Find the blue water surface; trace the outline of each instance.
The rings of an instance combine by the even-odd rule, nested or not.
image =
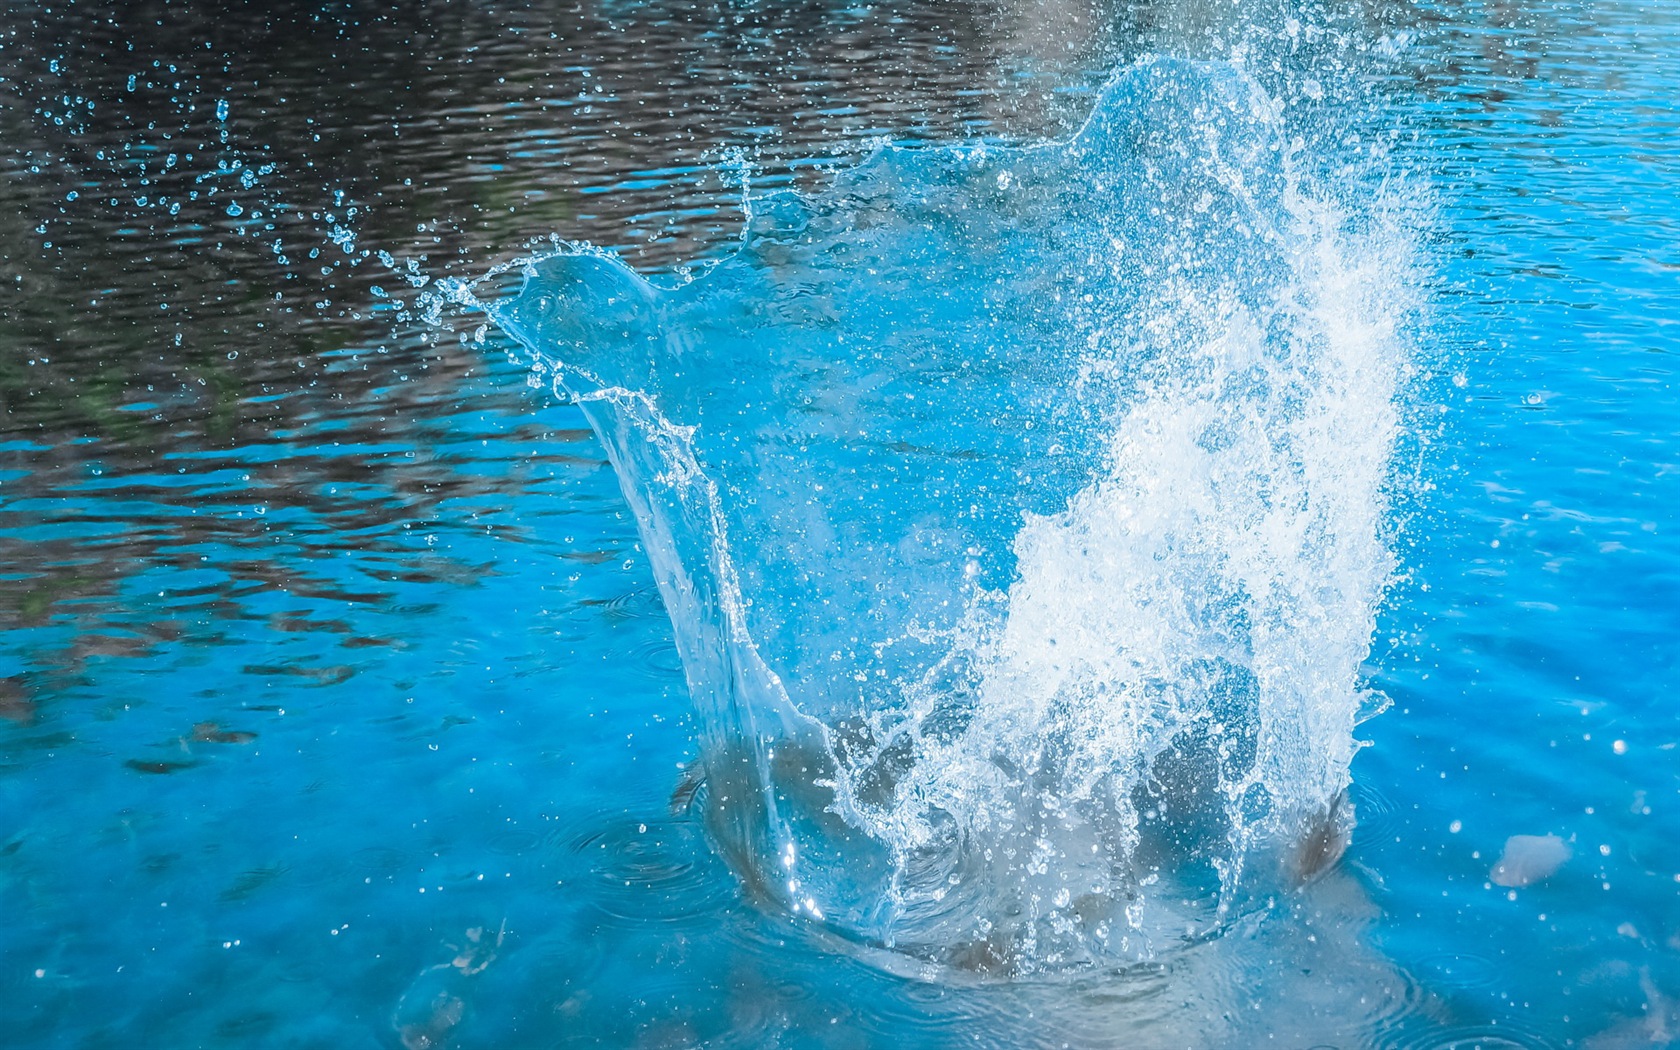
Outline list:
[[[256,331],[318,301],[253,267],[275,255],[228,216],[157,234],[190,260],[187,349],[143,288],[118,326],[87,323],[80,301],[129,294],[99,277],[152,214],[126,196],[105,245],[82,226],[7,227],[9,373],[0,458],[0,889],[0,992],[8,1043],[23,1046],[365,1046],[848,1047],[1042,1046],[1647,1047],[1680,1042],[1680,730],[1671,706],[1680,618],[1680,409],[1674,379],[1680,320],[1680,13],[1670,3],[1394,4],[1364,19],[1397,173],[1420,203],[1416,376],[1408,387],[1392,511],[1399,564],[1361,672],[1394,706],[1357,727],[1352,844],[1330,872],[1260,903],[1205,941],[1143,962],[1014,980],[935,966],[853,940],[750,891],[685,800],[705,736],[633,509],[582,407],[532,374],[532,355],[469,311],[450,328],[386,333],[401,273],[344,270],[331,312],[384,324]],[[676,250],[661,258],[639,231],[714,223],[723,233],[676,246],[717,259],[731,250],[731,189],[658,202],[635,194],[698,182],[728,165],[636,166],[664,147],[595,133],[559,144],[534,123],[509,151],[540,171],[572,149],[598,207],[497,197],[494,164],[464,163],[436,185],[480,195],[455,232],[468,247],[427,269],[478,275],[548,233],[608,245],[675,285]],[[44,219],[76,185],[55,129],[103,111],[52,85],[6,105],[46,129],[8,160],[8,184]],[[827,114],[834,140],[792,140],[808,161],[864,151],[872,134],[942,142],[1009,127],[992,114],[898,120],[887,103]],[[1116,44],[1070,69],[1045,59],[1017,78],[1051,101],[1035,138],[1064,135],[1127,54]],[[335,198],[296,153],[245,199],[333,240]],[[1568,858],[1522,879],[1496,867],[1513,836],[1556,836]],[[440,122],[484,127],[493,117],[439,89]],[[240,99],[198,100],[204,122],[242,119]],[[519,292],[518,267],[475,290],[487,302]],[[866,45],[865,15],[850,9],[825,16]],[[555,100],[519,78],[478,88]],[[52,310],[20,304],[59,272]],[[1127,7],[1119,37],[1162,23]],[[734,38],[740,62],[763,62],[763,46]],[[57,391],[51,412],[13,389]],[[1363,123],[1337,148],[1364,153]],[[635,12],[602,6],[602,26]],[[355,113],[357,135],[386,124]]]
[[[1671,1040],[1680,863],[1675,844],[1676,722],[1667,698],[1677,673],[1672,641],[1680,608],[1675,537],[1677,408],[1675,385],[1677,122],[1666,59],[1677,43],[1675,11],[1656,5],[1558,5],[1506,23],[1453,26],[1436,39],[1460,40],[1468,73],[1424,109],[1444,214],[1438,319],[1460,354],[1452,394],[1442,399],[1443,454],[1431,511],[1412,525],[1407,557],[1414,569],[1375,648],[1397,710],[1368,726],[1375,746],[1361,756],[1358,775],[1383,815],[1357,839],[1356,857],[1380,875],[1393,921],[1380,937],[1387,951],[1473,1009],[1499,1013],[1541,1042],[1657,1046]],[[1574,858],[1544,885],[1514,891],[1488,885],[1487,863],[1515,833],[1554,834],[1569,839]],[[1521,70],[1519,90],[1504,75]]]

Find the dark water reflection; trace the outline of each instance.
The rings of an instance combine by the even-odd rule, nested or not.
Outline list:
[[[69,618],[86,628],[65,650],[26,659],[30,675],[72,674],[104,648],[112,616],[135,634],[134,653],[161,629],[153,612],[125,616],[119,581],[156,568],[203,569],[207,544],[228,583],[200,583],[199,616],[225,620],[255,588],[362,603],[389,600],[392,582],[474,575],[480,565],[429,569],[404,543],[450,500],[516,500],[534,469],[599,456],[577,433],[555,442],[497,355],[434,328],[405,338],[396,317],[424,279],[477,272],[546,233],[612,245],[648,267],[704,256],[732,236],[739,190],[714,171],[725,147],[744,150],[755,187],[809,180],[863,152],[870,140],[1037,133],[1064,127],[1081,109],[1075,90],[1105,68],[1120,36],[1107,16],[1072,6],[1048,29],[1029,12],[998,13],[988,5],[485,4],[436,2],[395,5],[13,4],[0,22],[0,134],[4,135],[0,302],[6,323],[0,385],[5,424],[4,562],[21,569],[0,581],[0,617],[23,628]],[[472,446],[462,424],[480,413],[504,418],[493,442]],[[353,551],[360,577],[311,564]],[[509,518],[490,526],[515,535],[530,525]]]

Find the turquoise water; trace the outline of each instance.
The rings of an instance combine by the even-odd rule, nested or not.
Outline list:
[[[0,605],[0,998],[16,1045],[733,1046],[1663,1046],[1680,1039],[1676,726],[1666,707],[1680,590],[1675,487],[1680,13],[1663,4],[1377,5],[1353,14],[1214,8],[427,8],[413,12],[171,10],[115,33],[97,14],[18,7],[3,16],[6,221]]]

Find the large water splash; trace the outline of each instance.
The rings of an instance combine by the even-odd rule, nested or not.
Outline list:
[[[1407,348],[1409,237],[1375,191],[1360,201],[1316,178],[1276,99],[1233,65],[1154,59],[1118,73],[1072,140],[1027,148],[975,146],[883,150],[814,199],[785,193],[756,199],[738,250],[694,280],[660,287],[602,253],[577,247],[529,263],[522,292],[491,310],[581,404],[611,453],[671,614],[702,731],[705,811],[716,843],[758,894],[864,941],[957,965],[1012,972],[1140,958],[1216,928],[1235,907],[1307,876],[1337,853],[1350,816],[1344,801],[1375,611],[1394,569],[1385,521]]]

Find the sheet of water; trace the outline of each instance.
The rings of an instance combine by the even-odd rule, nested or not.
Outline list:
[[[1318,171],[1280,100],[1234,62],[1146,58],[1115,74],[1074,136],[1028,147],[883,149],[816,196],[756,196],[740,247],[697,278],[663,290],[592,247],[561,248],[524,265],[521,293],[486,309],[585,412],[609,449],[671,615],[702,731],[698,775],[716,839],[751,885],[788,907],[887,947],[1010,973],[1154,957],[1165,944],[1208,936],[1239,902],[1300,881],[1340,849],[1354,718],[1379,703],[1358,681],[1377,602],[1393,571],[1384,523],[1416,295],[1405,207],[1380,189],[1387,166],[1336,182]]]

